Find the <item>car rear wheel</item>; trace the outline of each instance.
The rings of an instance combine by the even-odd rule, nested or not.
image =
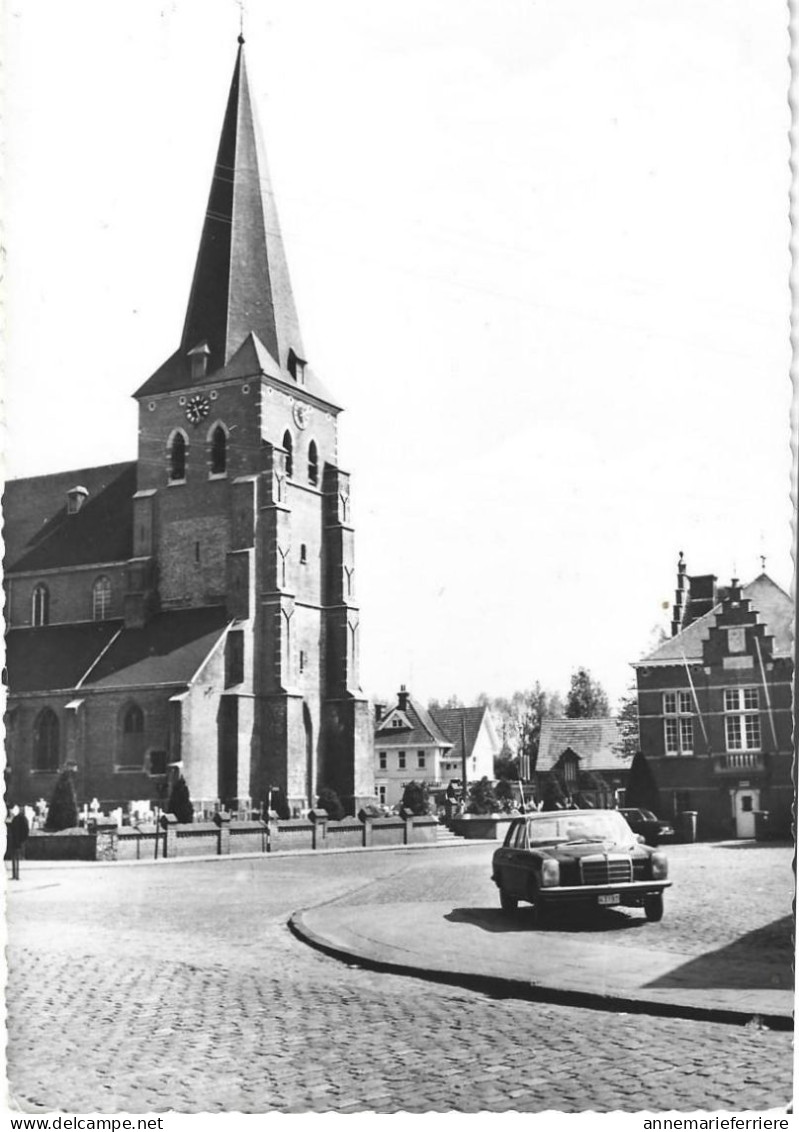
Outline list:
[[[652,922],[659,922],[663,916],[664,906],[663,895],[660,893],[644,896],[644,909],[647,921]]]
[[[512,896],[500,888],[499,893],[501,907],[503,912],[509,913],[516,912],[518,905],[518,900],[516,897]]]

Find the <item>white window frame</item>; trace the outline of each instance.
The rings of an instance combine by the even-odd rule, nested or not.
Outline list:
[[[758,752],[762,750],[762,731],[760,723],[760,696],[758,687],[748,686],[724,688],[725,739],[727,752]]]
[[[693,727],[694,707],[691,692],[679,689],[672,690],[662,694],[662,705],[664,725],[664,751],[667,756],[674,757],[694,754],[694,740]]]

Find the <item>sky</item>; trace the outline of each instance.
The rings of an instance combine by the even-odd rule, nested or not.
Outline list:
[[[563,693],[573,670],[586,665],[617,701],[659,626],[667,626],[680,550],[692,572],[751,580],[762,567],[786,590],[791,584],[788,30],[784,0],[337,0],[247,0],[245,18],[248,70],[262,125],[308,360],[340,402],[340,464],[352,474],[364,692],[385,701],[404,683],[418,699],[507,695],[536,681]],[[135,458],[137,421],[132,393],[178,344],[240,27],[236,0],[9,0],[5,8],[6,472],[18,477]]]

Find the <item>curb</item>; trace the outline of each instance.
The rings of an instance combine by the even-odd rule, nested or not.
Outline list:
[[[581,1007],[589,1009],[705,1021],[743,1026],[754,1024],[775,1031],[794,1031],[794,1021],[791,1015],[767,1014],[655,1001],[618,995],[589,992],[572,988],[542,986],[509,976],[482,975],[468,972],[447,971],[410,964],[402,964],[376,958],[355,949],[350,950],[342,945],[332,943],[305,923],[303,910],[292,914],[287,925],[296,937],[313,948],[340,960],[372,970],[418,978],[428,981],[473,990],[500,998],[513,998],[528,1001]]]

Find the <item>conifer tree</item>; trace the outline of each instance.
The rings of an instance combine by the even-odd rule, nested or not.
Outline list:
[[[44,827],[46,832],[57,832],[78,827],[78,806],[72,771],[65,768],[59,776],[55,784]]]

